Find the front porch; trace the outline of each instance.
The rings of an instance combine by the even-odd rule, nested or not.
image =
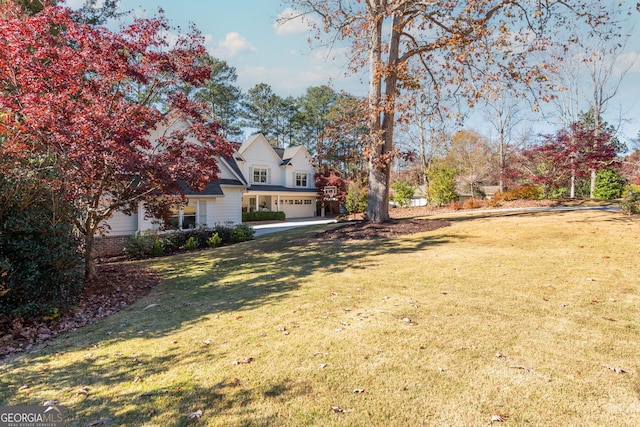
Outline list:
[[[259,191],[249,190],[242,196],[242,212],[267,211],[284,212],[287,218],[306,218],[315,216],[317,193],[314,191],[288,191],[284,192],[268,191]]]

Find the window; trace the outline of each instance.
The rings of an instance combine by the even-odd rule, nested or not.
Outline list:
[[[195,203],[189,202],[189,204],[178,209],[172,209],[172,215],[165,225],[167,229],[192,229],[196,227],[196,219],[197,209]]]
[[[305,199],[304,202],[305,205],[310,205],[312,204],[312,200],[308,199]]]
[[[302,173],[296,172],[295,175],[295,186],[298,187],[307,187],[308,177],[307,179],[308,175],[306,173]]]
[[[268,169],[264,168],[254,168],[253,171],[253,181],[251,182],[258,183],[268,183]]]
[[[295,200],[295,204],[298,205],[302,205],[303,203],[303,201],[301,200]]]

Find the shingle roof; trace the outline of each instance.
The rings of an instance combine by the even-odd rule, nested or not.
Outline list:
[[[246,185],[238,180],[230,179],[222,179],[211,182],[201,191],[194,191],[189,188],[186,184],[182,183],[180,184],[184,195],[189,196],[223,196],[224,194],[221,187],[225,185],[232,186],[240,186],[244,187]]]

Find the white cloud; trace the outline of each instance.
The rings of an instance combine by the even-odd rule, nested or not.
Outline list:
[[[635,73],[640,72],[640,54],[637,52],[628,52],[622,54],[616,58],[615,70],[618,76],[619,75],[625,72],[631,73]]]
[[[219,41],[216,45],[213,40],[213,37],[209,35],[205,35],[205,44],[212,55],[221,58],[232,58],[244,53],[250,53],[257,52],[257,48],[237,32],[231,32],[226,35],[224,40]]]
[[[273,24],[276,34],[280,35],[301,34],[312,30],[317,23],[313,19],[301,12],[291,8],[287,8],[282,12],[280,13],[277,19]]]

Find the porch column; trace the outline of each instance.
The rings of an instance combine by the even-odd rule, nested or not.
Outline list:
[[[277,209],[278,213],[281,209],[280,210],[280,206],[281,200],[280,202],[280,197],[281,196],[277,195]]]
[[[259,196],[260,195],[256,194],[256,207],[255,205],[256,212],[259,212],[260,210]]]

